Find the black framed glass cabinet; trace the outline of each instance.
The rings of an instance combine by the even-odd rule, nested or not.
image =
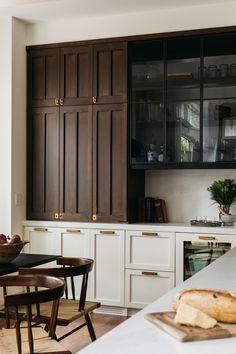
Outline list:
[[[235,168],[236,156],[236,33],[225,33],[223,34],[215,34],[139,41],[130,43],[129,48],[130,135],[130,163],[132,168],[148,169],[159,168]]]

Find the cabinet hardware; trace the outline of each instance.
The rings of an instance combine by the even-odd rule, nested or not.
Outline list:
[[[59,98],[55,98],[55,100],[54,101],[56,106],[59,106],[60,104],[60,99]]]
[[[97,96],[93,96],[93,102],[94,104],[97,103]]]
[[[92,215],[92,220],[95,221],[97,220],[97,215],[95,214]]]
[[[79,233],[82,231],[79,229],[67,229],[66,232],[71,233]]]
[[[115,231],[107,230],[102,230],[101,229],[100,234],[115,234]]]
[[[59,219],[62,220],[63,220],[64,216],[63,213],[59,213]]]
[[[199,236],[198,239],[203,240],[214,240],[217,238],[213,236]]]
[[[142,232],[142,235],[145,236],[159,236],[159,234],[154,232]]]
[[[158,276],[158,273],[156,272],[143,271],[142,274],[143,275],[156,276]]]
[[[54,218],[57,219],[59,218],[59,214],[57,213],[55,213]]]
[[[59,102],[62,107],[64,104],[64,99],[62,98],[60,98]]]
[[[45,232],[49,231],[48,230],[48,228],[36,227],[35,226],[34,231]]]

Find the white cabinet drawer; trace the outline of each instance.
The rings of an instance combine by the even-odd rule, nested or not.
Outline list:
[[[142,308],[151,303],[174,287],[175,279],[175,274],[172,272],[161,272],[141,270],[128,270],[127,268],[125,278],[126,276],[125,289],[125,306],[131,308]]]
[[[126,232],[126,268],[139,269],[148,269],[166,271],[175,271],[175,234],[167,232],[151,232],[131,231]]]
[[[90,231],[87,229],[67,228],[69,229],[62,230],[62,252],[63,256],[72,257],[79,257],[88,258],[91,256],[90,251]]]
[[[24,227],[24,240],[28,240],[29,244],[25,248],[25,252],[40,254],[62,255],[61,238],[61,231],[59,228],[37,227]]]

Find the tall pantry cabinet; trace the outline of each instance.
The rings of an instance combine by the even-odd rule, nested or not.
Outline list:
[[[28,133],[27,208],[27,219],[54,220],[125,222],[135,220],[136,214],[135,205],[137,201],[137,197],[143,193],[143,181],[142,172],[128,171],[127,160],[127,42],[122,42],[50,47],[28,47]]]

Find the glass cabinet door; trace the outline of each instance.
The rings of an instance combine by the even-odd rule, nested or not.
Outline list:
[[[200,153],[200,79],[201,75],[200,62],[200,38],[182,38],[180,39],[173,39],[167,40],[166,63],[166,153],[166,162],[178,163],[193,162],[199,162],[201,158]]]
[[[204,42],[203,87],[203,162],[232,162],[236,160],[236,45],[236,34],[227,34],[222,35],[217,35],[204,38]]]
[[[132,43],[130,50],[130,107],[131,153],[131,162],[136,164],[143,163],[151,164],[156,163],[159,159],[163,160],[163,153],[161,157],[160,147],[163,145],[163,98],[164,94],[163,87],[164,75],[163,52],[163,42],[157,40],[153,41],[146,41],[142,43]]]

